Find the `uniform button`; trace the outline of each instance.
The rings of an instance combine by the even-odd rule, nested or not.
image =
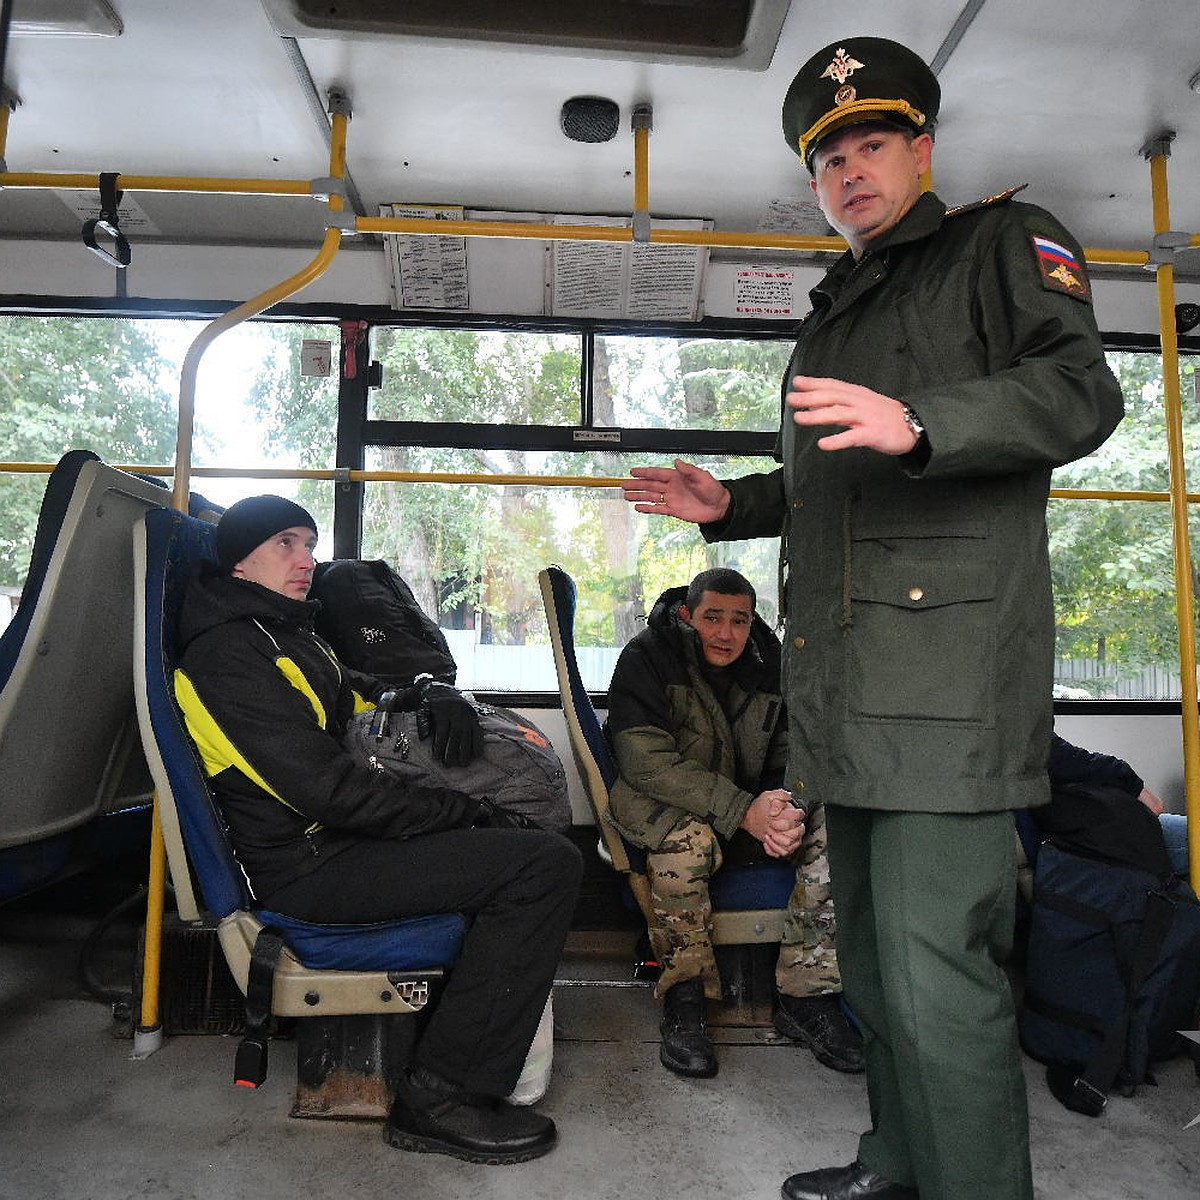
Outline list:
[[[805,638],[800,636],[793,639],[794,648],[801,649],[805,646]]]
[[[908,598],[912,601],[919,601],[923,599],[924,595],[923,589],[919,587],[912,587],[908,593]]]
[[[800,792],[804,790],[805,786],[804,780],[799,779],[795,779],[790,790],[794,792]]]

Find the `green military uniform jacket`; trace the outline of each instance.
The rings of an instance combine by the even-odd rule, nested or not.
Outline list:
[[[977,812],[1034,806],[1047,800],[1046,759],[1051,729],[1053,618],[1045,514],[1051,468],[1093,451],[1124,415],[1120,389],[1104,360],[1080,248],[1047,212],[1004,196],[952,214],[929,192],[857,262],[847,252],[812,293],[813,311],[803,324],[784,386],[797,374],[850,380],[911,405],[927,430],[927,443],[900,459],[864,449],[823,452],[815,444],[831,428],[798,428],[785,407],[779,447],[782,469],[727,482],[733,500],[724,520],[702,528],[709,541],[784,535],[782,595],[786,606],[785,689],[790,719],[788,785],[806,801],[880,809]]]
[[[656,850],[671,831],[690,819],[700,818],[727,841],[737,831],[749,805],[762,790],[781,786],[786,758],[786,717],[780,689],[780,641],[756,615],[745,650],[727,669],[731,686],[725,711],[705,677],[697,632],[677,615],[688,589],[681,587],[666,590],[652,608],[646,627],[622,650],[609,687],[606,731],[621,773],[610,796],[610,819],[630,843]]]

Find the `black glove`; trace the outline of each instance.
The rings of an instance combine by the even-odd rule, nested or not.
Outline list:
[[[507,809],[497,805],[493,800],[485,796],[479,800],[479,806],[474,818],[474,827],[535,829],[540,827],[532,819],[514,810]]]
[[[432,727],[434,755],[448,767],[464,767],[483,752],[484,737],[474,706],[456,689],[446,684],[434,682],[429,684],[426,702]]]

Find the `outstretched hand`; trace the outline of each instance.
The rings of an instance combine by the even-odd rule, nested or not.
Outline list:
[[[634,504],[636,511],[658,515],[666,515],[697,524],[714,522],[724,517],[730,502],[730,492],[710,472],[677,458],[672,467],[633,467],[630,472],[632,478],[621,484],[625,500]]]
[[[906,454],[914,449],[918,439],[904,418],[904,410],[901,402],[862,386],[831,378],[796,376],[785,398],[788,406],[794,409],[793,420],[799,426],[844,426],[843,431],[819,438],[816,445],[822,450],[833,451],[854,447],[863,447],[894,456]]]

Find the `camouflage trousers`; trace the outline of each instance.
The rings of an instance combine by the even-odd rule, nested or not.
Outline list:
[[[722,865],[723,857],[718,839],[708,824],[693,818],[672,831],[658,849],[647,853],[647,870],[655,922],[649,930],[651,945],[662,969],[654,994],[660,998],[675,984],[693,978],[703,979],[706,997],[720,1000],[722,990],[712,946],[712,913],[708,879]],[[826,849],[824,806],[820,804],[808,815],[803,843],[791,860],[796,869],[796,883],[789,897],[776,967],[776,987],[779,993],[797,997],[840,992],[841,981],[836,952],[836,930]]]

